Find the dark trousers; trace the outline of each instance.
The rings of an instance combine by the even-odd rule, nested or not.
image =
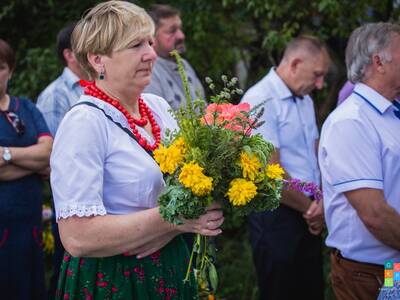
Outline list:
[[[331,255],[331,275],[332,287],[335,293],[337,300],[375,300],[378,296],[380,287],[383,285],[384,275],[384,270],[383,266],[353,261],[342,257],[338,250],[334,250]]]
[[[53,217],[52,222],[52,231],[54,238],[54,244],[55,250],[52,259],[52,268],[53,266],[48,292],[48,299],[51,300],[55,299],[55,294],[58,282],[58,281],[60,270],[61,265],[64,253],[64,248],[61,242],[60,235],[59,236],[58,226],[56,222],[55,217]],[[55,215],[54,212],[53,210],[53,215]]]
[[[322,243],[321,238],[308,233],[307,224],[300,213],[281,204],[279,208],[272,212],[267,212],[252,214],[249,218],[249,226],[253,253],[253,257],[258,279],[259,291],[261,300],[291,300],[296,299],[319,300],[325,299],[323,295],[324,289],[322,263]]]

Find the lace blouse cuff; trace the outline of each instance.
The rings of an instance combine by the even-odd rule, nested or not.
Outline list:
[[[72,216],[85,217],[100,215],[106,215],[107,213],[103,205],[93,205],[91,206],[66,206],[61,208],[56,211],[56,216],[57,220],[60,220],[61,218],[65,219]]]

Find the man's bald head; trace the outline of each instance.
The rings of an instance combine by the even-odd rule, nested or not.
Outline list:
[[[323,42],[316,37],[308,35],[302,35],[295,38],[288,43],[284,52],[282,60],[290,60],[290,58],[299,56],[300,57],[304,57],[305,55],[313,57],[318,55],[322,53],[327,55],[328,51],[327,48],[324,42]]]
[[[310,93],[315,89],[322,89],[324,81],[324,78],[328,70],[330,59],[326,45],[316,37],[306,35],[302,35],[292,40],[287,46],[282,59],[277,69],[277,73],[283,80],[292,92],[297,95],[303,96]]]

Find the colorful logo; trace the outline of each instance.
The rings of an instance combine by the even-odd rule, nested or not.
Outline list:
[[[384,271],[384,287],[394,287],[394,282],[399,281],[400,281],[400,263],[393,263],[393,261],[387,260],[389,261],[385,261],[384,266],[385,270]]]

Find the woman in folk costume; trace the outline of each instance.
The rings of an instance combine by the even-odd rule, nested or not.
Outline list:
[[[163,98],[150,94],[142,94],[144,87],[149,84],[156,55],[152,47],[154,30],[154,23],[143,9],[131,3],[122,1],[110,1],[99,4],[90,10],[76,26],[72,38],[72,46],[77,59],[93,81],[84,83],[85,93],[74,107],[67,113],[58,130],[51,159],[51,181],[61,239],[67,251],[62,264],[56,299],[197,299],[197,287],[192,273],[189,282],[183,282],[190,255],[180,234],[186,232],[193,232],[211,236],[221,233],[219,228],[223,221],[222,213],[215,204],[210,206],[206,213],[196,220],[183,220],[183,225],[176,226],[163,220],[157,206],[157,199],[164,186],[162,174],[151,154],[158,146],[167,129],[173,130],[178,125],[170,114],[168,104]]]

